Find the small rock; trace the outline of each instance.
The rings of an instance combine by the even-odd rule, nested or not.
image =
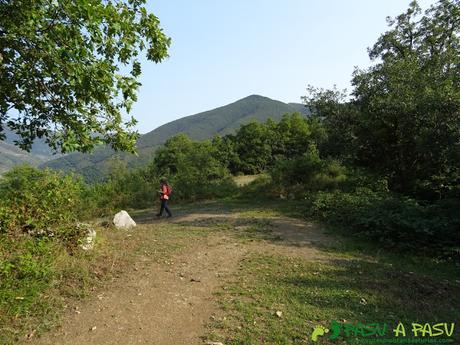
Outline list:
[[[201,279],[199,278],[191,278],[190,281],[193,282],[201,282]]]
[[[221,342],[208,341],[204,344],[207,345],[225,345]]]
[[[282,316],[282,312],[280,311],[276,311],[276,313],[275,313],[277,317],[281,318]]]
[[[31,338],[35,335],[36,331],[36,329],[34,329],[34,330],[27,334],[26,337],[26,338],[30,339]]]
[[[98,328],[95,326],[94,326],[90,328],[90,331],[94,331]]]
[[[365,298],[361,298],[360,303],[360,304],[365,305],[367,305],[367,300]]]
[[[89,226],[91,225],[84,223],[80,223],[76,226],[86,228],[86,237],[83,238],[80,247],[85,251],[93,249],[96,236],[96,231]]]

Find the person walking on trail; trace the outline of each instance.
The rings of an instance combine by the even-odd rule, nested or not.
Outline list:
[[[172,190],[171,186],[168,184],[167,179],[163,177],[163,178],[160,179],[160,189],[158,192],[160,195],[160,199],[161,203],[160,212],[155,216],[160,217],[163,215],[163,211],[165,210],[168,218],[172,216],[172,214],[168,206],[168,201],[170,197]]]

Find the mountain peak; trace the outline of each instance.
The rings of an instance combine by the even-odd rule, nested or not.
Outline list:
[[[252,121],[264,122],[268,119],[280,120],[285,113],[299,112],[298,107],[259,95],[253,94],[229,104],[197,114],[184,117],[165,124],[141,136],[138,141],[139,158],[125,154],[118,154],[121,158],[127,161],[130,166],[142,165],[152,158],[152,152],[169,138],[179,133],[186,133],[191,139],[198,140],[209,139],[216,135],[223,135],[234,133],[240,126]],[[78,153],[48,162],[45,166],[57,169],[70,170],[83,174],[89,180],[101,180],[107,173],[108,161],[115,153],[107,147],[99,147],[91,155]]]
[[[271,101],[278,102],[268,97],[256,94],[251,94],[253,95],[250,95],[240,99],[237,101],[235,102],[247,101],[251,101],[255,102],[260,101]]]

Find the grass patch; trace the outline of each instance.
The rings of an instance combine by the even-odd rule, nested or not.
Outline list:
[[[51,312],[57,304],[57,300],[50,294],[45,293],[52,287],[56,277],[53,265],[53,256],[62,250],[51,241],[47,240],[35,241],[28,237],[19,240],[6,237],[0,237],[0,343],[5,344],[11,343],[18,331],[29,327],[39,320],[44,328],[57,317]]]
[[[264,217],[269,218],[284,216],[301,219],[305,219],[305,202],[301,200],[264,199],[260,199],[252,195],[241,197],[233,197],[223,198],[219,200],[212,200],[189,203],[181,203],[178,205],[173,205],[175,213],[173,214],[178,215],[192,211],[197,212],[226,215],[234,213],[239,213],[241,217],[256,217],[260,218]]]
[[[392,330],[399,321],[406,322],[458,322],[458,312],[460,308],[459,283],[442,281],[413,273],[407,273],[395,267],[354,257],[345,259],[335,258],[328,262],[309,262],[301,259],[254,254],[242,261],[239,272],[234,281],[218,294],[221,306],[225,316],[216,320],[210,327],[209,339],[222,341],[226,344],[301,344],[310,343],[310,337],[314,326],[319,325],[329,326],[331,320],[368,323],[377,322],[387,322]],[[319,339],[318,344],[332,343],[326,339]],[[281,317],[276,315],[277,310],[282,313]],[[341,339],[338,343],[349,340]],[[389,331],[388,338],[393,335]],[[455,339],[460,340],[457,333]]]
[[[327,233],[341,239],[333,244],[321,249],[334,256],[339,256],[345,258],[358,258],[377,262],[391,269],[398,269],[409,274],[416,273],[421,276],[427,276],[441,280],[456,281],[460,282],[460,263],[441,260],[435,257],[425,256],[419,255],[412,252],[405,252],[401,250],[395,250],[391,251],[372,241],[355,236],[346,235],[344,231],[335,227],[327,226]]]

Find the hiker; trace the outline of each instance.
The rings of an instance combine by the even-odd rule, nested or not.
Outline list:
[[[172,216],[171,212],[167,204],[171,194],[172,190],[171,186],[168,183],[166,178],[162,177],[160,180],[160,189],[158,192],[160,195],[161,206],[160,211],[156,216],[161,217],[163,213],[163,210],[165,210],[168,218]]]

